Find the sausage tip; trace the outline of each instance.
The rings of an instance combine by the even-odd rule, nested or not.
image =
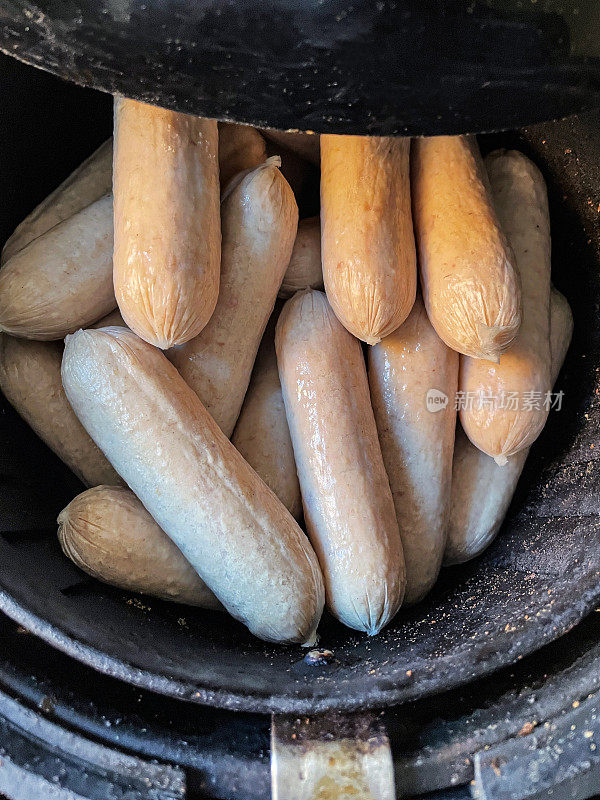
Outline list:
[[[83,333],[83,330],[84,329],[80,328],[75,331],[69,334],[67,334],[64,338],[64,344],[67,345],[67,343],[74,339],[74,338],[78,337],[79,334]]]
[[[501,354],[508,348],[498,339],[502,338],[503,331],[499,326],[493,325],[489,326],[479,324],[477,335],[478,341],[478,353],[472,357],[481,358],[491,361],[499,365]]]
[[[310,634],[305,642],[300,645],[304,648],[314,647],[317,643],[319,638],[317,632],[316,627]]]

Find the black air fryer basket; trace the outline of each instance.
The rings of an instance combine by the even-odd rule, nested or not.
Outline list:
[[[438,2],[266,2],[46,2],[44,6],[0,0],[3,22],[0,44],[5,52],[77,83],[133,96],[179,110],[265,126],[326,132],[424,134],[519,129],[480,137],[481,147],[516,146],[532,157],[546,176],[551,202],[554,284],[567,296],[575,316],[574,338],[557,386],[564,391],[562,410],[554,413],[532,451],[502,532],[489,550],[471,564],[445,570],[430,597],[416,608],[404,611],[374,640],[323,619],[320,644],[335,653],[330,662],[311,666],[299,648],[262,644],[229,617],[150,599],[139,599],[86,577],[62,556],[56,538],[56,514],[83,487],[0,397],[0,610],[59,650],[98,671],[151,691],[199,704],[244,711],[284,713],[348,712],[417,700],[466,683],[515,662],[566,633],[590,612],[600,600],[599,398],[600,292],[600,113],[590,110],[600,105],[600,13],[595,3]],[[111,97],[76,90],[3,59],[0,163],[6,186],[0,221],[4,240],[19,220],[111,132]],[[559,123],[532,124],[573,113],[579,114]]]

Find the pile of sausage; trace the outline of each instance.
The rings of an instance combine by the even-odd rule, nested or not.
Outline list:
[[[117,97],[113,141],[105,143],[19,226],[4,247],[0,272],[0,386],[16,410],[89,488],[60,512],[58,537],[65,554],[90,574],[116,586],[229,613],[267,641],[313,643],[324,604],[345,626],[374,635],[390,622],[402,604],[416,604],[433,587],[442,563],[463,563],[483,550],[499,530],[530,447],[545,425],[552,388],[569,344],[573,324],[568,303],[550,284],[550,230],[545,183],[536,166],[518,151],[496,151],[482,161],[475,138],[465,136],[404,139],[285,134],[200,119]],[[299,221],[293,168],[283,175],[278,147],[321,167],[320,216]]]

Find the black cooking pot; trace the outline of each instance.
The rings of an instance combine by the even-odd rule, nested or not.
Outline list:
[[[338,133],[427,134],[507,129],[563,116],[600,105],[600,6],[595,0],[299,0],[40,0],[0,0],[0,47],[7,53],[80,84],[130,96],[181,111],[269,127]]]
[[[302,648],[267,645],[254,638],[239,624],[225,616],[153,600],[141,602],[85,576],[62,555],[56,539],[56,514],[81,488],[68,470],[50,453],[0,396],[0,608],[69,654],[101,670],[150,689],[198,702],[251,711],[298,712],[357,709],[418,698],[464,682],[514,661],[560,635],[578,622],[600,597],[600,562],[596,443],[600,412],[597,403],[600,380],[595,366],[600,362],[598,231],[600,140],[600,114],[481,141],[483,148],[512,143],[529,153],[543,170],[550,188],[554,255],[553,280],[567,296],[575,313],[574,339],[560,386],[566,390],[562,411],[553,415],[534,451],[502,536],[483,557],[465,566],[446,570],[426,602],[401,614],[374,640],[326,619],[321,626],[321,645],[334,652],[333,658],[316,666],[306,662]],[[110,132],[112,116],[109,97],[79,90],[4,58],[1,104],[3,110],[0,167],[8,191],[2,204],[4,234]]]

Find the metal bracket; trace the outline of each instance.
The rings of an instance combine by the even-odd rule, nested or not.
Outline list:
[[[347,716],[333,714],[313,717],[300,717],[273,715],[271,727],[271,774],[272,800],[395,800],[394,772],[389,740],[379,715],[372,713]]]

